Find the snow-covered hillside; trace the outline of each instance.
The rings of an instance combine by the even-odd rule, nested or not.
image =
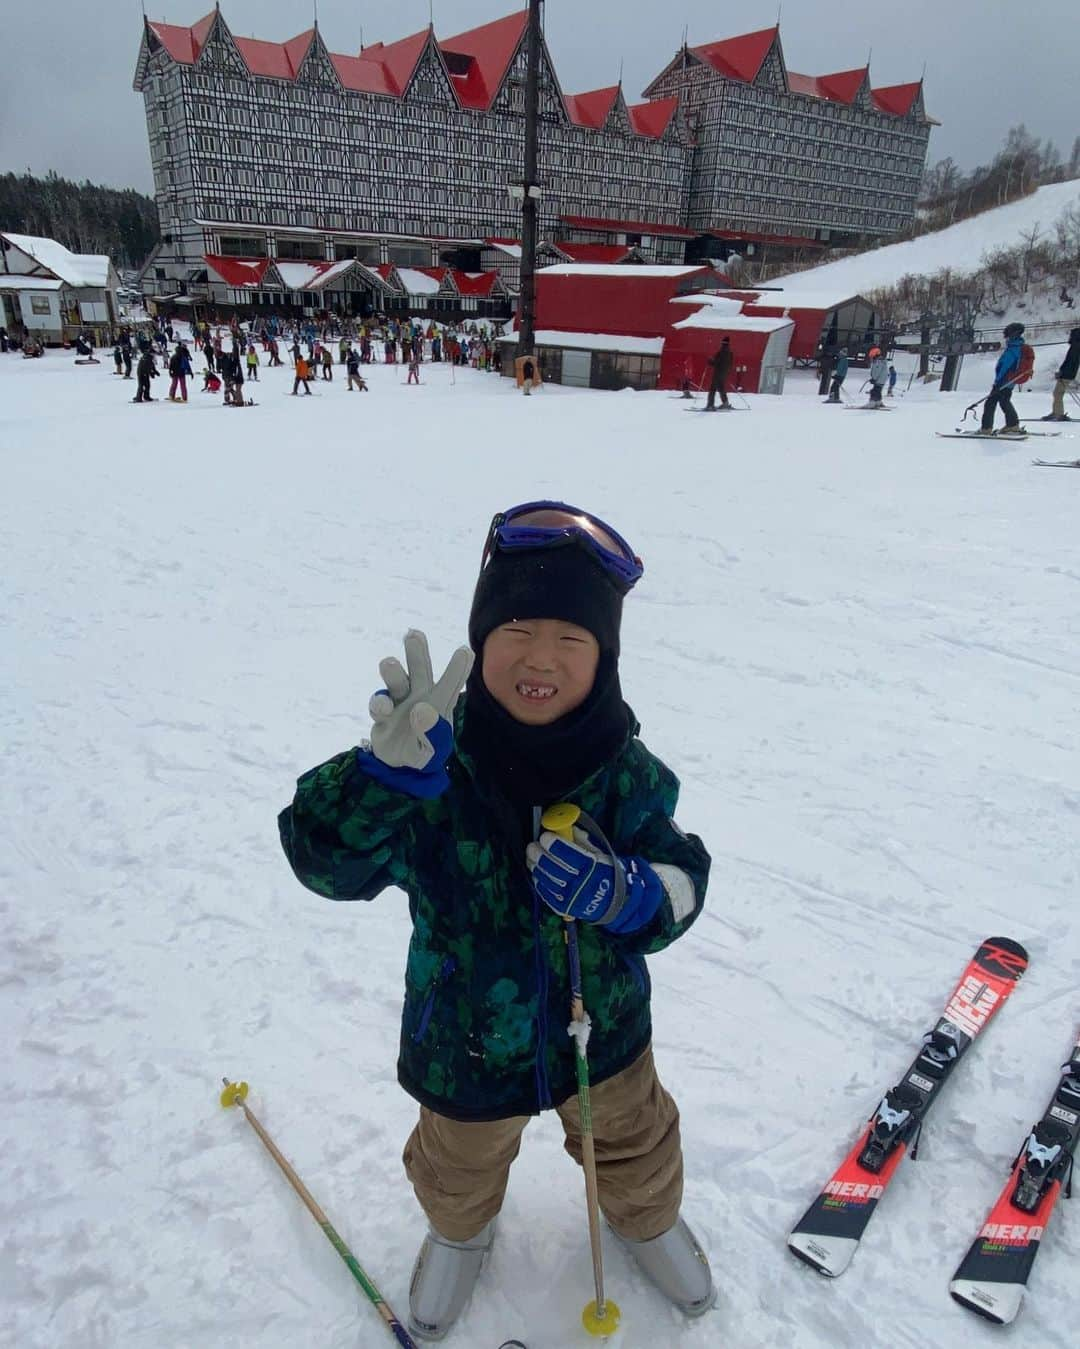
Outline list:
[[[1080,203],[1080,179],[1040,188],[1031,195],[941,230],[907,241],[889,245],[785,277],[771,279],[768,285],[783,287],[786,291],[825,290],[859,294],[893,286],[906,275],[931,275],[947,267],[959,271],[976,269],[986,253],[1000,247],[1014,247],[1020,243],[1020,235],[1038,224],[1046,235],[1052,236],[1054,224],[1065,210]]]
[[[687,1215],[711,1253],[721,1296],[716,1312],[689,1326],[660,1302],[609,1243],[608,1286],[623,1308],[622,1349],[991,1349],[1002,1335],[951,1303],[946,1286],[1050,1091],[1080,1015],[1080,729],[1080,575],[1076,527],[1080,473],[1030,468],[1031,454],[1076,458],[1077,432],[1029,444],[939,442],[971,397],[913,389],[887,416],[820,406],[806,377],[732,415],[688,415],[677,398],[548,388],[526,401],[499,378],[428,365],[422,388],[403,388],[399,368],[373,367],[369,395],[319,383],[312,399],[287,397],[289,370],[265,370],[243,415],[198,392],[188,406],[130,404],[133,385],[53,351],[40,361],[0,357],[0,414],[3,648],[0,891],[0,1344],[7,1349],[378,1349],[392,1340],[242,1119],[217,1104],[222,1075],[249,1079],[254,1108],[399,1313],[423,1225],[399,1159],[417,1110],[394,1076],[409,919],[403,894],[338,906],[300,888],[280,852],[275,821],[299,773],[365,736],[378,662],[413,624],[427,630],[437,661],[462,641],[485,529],[495,508],[549,494],[598,509],[641,550],[647,575],[625,605],[622,682],[649,744],[682,777],[681,826],[702,834],[714,858],[706,912],[682,942],[653,960],[656,1061],[682,1110]],[[1033,958],[1025,982],[958,1071],[842,1280],[825,1281],[789,1256],[784,1237],[911,1057],[979,939],[994,934],[1022,940]],[[494,1258],[448,1349],[493,1349],[512,1335],[536,1349],[575,1349],[591,1284],[582,1184],[552,1116],[532,1123],[513,1171]],[[1080,1202],[1054,1215],[1011,1349],[1073,1349]],[[1031,415],[1047,410],[1045,389],[1019,399]]]

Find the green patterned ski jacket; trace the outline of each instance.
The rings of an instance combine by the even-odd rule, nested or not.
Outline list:
[[[424,801],[387,788],[362,773],[352,749],[301,776],[293,803],[278,818],[283,848],[298,879],[311,890],[337,900],[369,900],[393,884],[408,894],[413,930],[407,962],[398,1072],[400,1083],[415,1099],[440,1114],[465,1121],[539,1113],[576,1093],[575,1046],[568,1033],[570,994],[564,922],[534,895],[525,865],[522,827],[503,817],[477,783],[473,764],[457,749],[448,764],[451,786],[441,797]],[[616,1074],[641,1055],[651,1038],[650,983],[644,957],[664,948],[686,931],[702,909],[710,863],[703,843],[673,824],[679,782],[636,738],[636,723],[618,755],[567,795],[598,822],[617,854],[640,857],[658,866],[666,896],[653,921],[637,932],[616,936],[590,924],[579,923],[584,1002],[593,1022],[588,1054],[594,1083]]]

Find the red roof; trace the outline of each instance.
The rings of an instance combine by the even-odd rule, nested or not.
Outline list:
[[[425,29],[390,44],[378,44],[378,54],[376,58],[383,68],[394,92],[399,96],[403,94],[411,79],[428,41],[429,30]],[[365,49],[361,55],[361,59],[368,57],[370,49]]]
[[[622,244],[611,244],[565,241],[554,241],[554,247],[577,263],[619,263],[633,251],[633,246]]]
[[[869,73],[868,67],[814,77],[788,72],[789,89],[794,92],[849,105],[853,102]]]
[[[207,254],[205,258],[206,263],[231,287],[256,287],[261,283],[270,263],[270,258],[241,258]]]
[[[193,28],[163,23],[150,22],[147,26],[162,45],[173,60],[185,64],[193,64],[198,57],[199,49],[195,45],[193,37]]]
[[[497,271],[491,271],[476,273],[471,273],[455,269],[449,269],[450,274],[454,281],[460,294],[465,295],[484,297],[490,297],[495,285],[502,280]]]
[[[294,80],[296,71],[292,69],[284,44],[267,42],[257,39],[249,39],[237,37],[234,42],[242,58],[252,74]]]
[[[358,57],[330,54],[330,59],[344,87],[349,90],[398,97],[398,91],[391,82],[390,74],[378,59],[368,57],[368,49]]]
[[[461,106],[484,110],[490,107],[497,94],[526,28],[529,12],[522,11],[443,40],[438,43],[446,62]]]
[[[632,129],[638,134],[658,139],[664,134],[677,110],[679,101],[677,96],[666,98],[627,107]]]
[[[466,107],[488,109],[498,93],[527,23],[527,11],[522,11],[439,42],[460,104]],[[401,97],[410,81],[432,32],[428,28],[389,44],[373,42],[357,55],[330,54],[330,60],[345,89]],[[251,74],[293,81],[315,38],[315,29],[310,29],[281,44],[250,38],[233,38],[239,52]],[[190,66],[197,61],[216,16],[216,9],[190,28],[161,23],[146,25],[175,61]]]
[[[602,129],[614,106],[619,94],[619,85],[609,87],[575,95],[564,95],[564,102],[570,120],[575,124],[594,129]]]
[[[721,75],[750,83],[756,78],[768,54],[779,34],[778,26],[763,30],[691,48],[694,55],[717,70]]]
[[[695,238],[698,232],[678,225],[588,217],[572,215],[563,215],[558,218],[563,224],[572,228],[583,229],[609,233],[639,233],[645,235],[660,235],[684,238]]]
[[[911,83],[872,89],[871,94],[875,105],[882,111],[898,116],[904,116],[909,114],[921,90],[921,82]]]

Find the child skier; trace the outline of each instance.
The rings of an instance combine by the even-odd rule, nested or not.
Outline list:
[[[424,634],[412,630],[405,638],[407,670],[392,656],[379,664],[385,687],[371,698],[372,740],[306,773],[278,822],[284,850],[300,882],[331,899],[371,899],[392,884],[408,892],[412,925],[398,1066],[399,1083],[420,1103],[420,1119],[404,1150],[405,1169],[430,1223],[410,1288],[410,1330],[421,1339],[441,1339],[461,1313],[492,1244],[509,1172],[529,1117],[549,1108],[559,1111],[570,1156],[581,1163],[581,1120],[575,1095],[575,1046],[565,1028],[570,990],[564,918],[577,919],[586,1006],[595,1027],[588,1051],[600,1205],[619,1241],[662,1292],[690,1317],[709,1311],[715,1296],[707,1259],[680,1213],[683,1171],[677,1108],[657,1077],[651,1050],[650,987],[644,959],[683,935],[701,911],[710,863],[704,845],[673,824],[678,781],[643,745],[619,684],[619,634],[623,599],[643,572],[626,541],[595,516],[558,502],[535,502],[494,516],[468,621],[471,650],[460,648],[436,683]],[[571,843],[541,829],[541,808],[568,799],[586,811]]]
[[[1020,369],[1022,362],[1024,324],[1012,323],[1004,328],[1005,347],[996,364],[993,386],[983,405],[980,428],[983,433],[992,432],[994,428],[994,415],[999,406],[1004,413],[1007,425],[997,434],[1006,435],[1022,435],[1019,418],[1011,400],[1019,375],[1025,373]]]
[[[888,377],[888,364],[880,348],[874,345],[869,352],[869,380],[870,384],[869,403],[871,407],[879,408],[883,407],[882,391]]]
[[[247,349],[246,356],[247,376],[248,380],[258,382],[259,358],[255,347],[252,342]]]

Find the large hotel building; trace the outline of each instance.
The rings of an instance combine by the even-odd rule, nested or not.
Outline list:
[[[143,95],[162,240],[143,275],[145,293],[226,304],[493,312],[504,306],[518,283],[520,208],[507,189],[520,178],[523,153],[526,10],[441,40],[430,28],[388,44],[374,42],[348,55],[328,51],[317,26],[281,43],[233,35],[218,8],[189,27],[145,20],[133,87]],[[873,89],[867,67],[814,78],[789,71],[777,27],[703,45],[683,45],[633,105],[619,86],[564,94],[543,40],[540,75],[540,260],[679,262],[773,249],[816,248],[894,234],[911,221],[933,121],[926,115],[921,82]]]

